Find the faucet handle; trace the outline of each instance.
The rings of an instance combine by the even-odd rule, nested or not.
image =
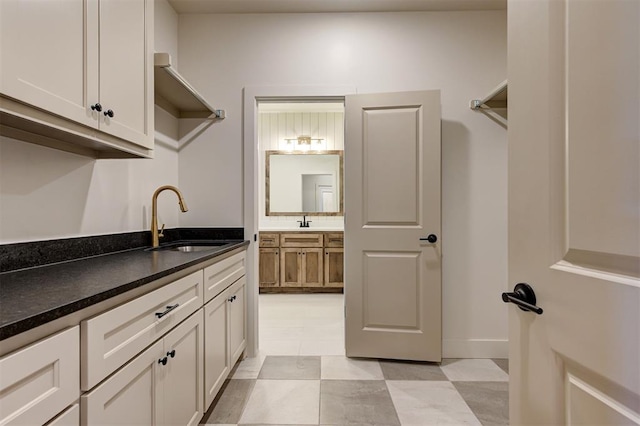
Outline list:
[[[164,232],[163,234],[165,226],[164,222],[161,226],[161,230],[160,228],[158,235],[159,239],[160,237],[164,237]]]

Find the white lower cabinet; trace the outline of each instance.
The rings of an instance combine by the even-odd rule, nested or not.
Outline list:
[[[81,413],[83,425],[113,425],[117,424],[138,425],[197,425],[203,414],[203,317],[201,309],[160,340],[153,344],[120,370],[91,391],[81,396]]]
[[[229,291],[224,291],[204,306],[205,328],[205,378],[204,382],[205,388],[204,396],[205,407],[208,407],[213,401],[217,393],[220,389],[231,369],[228,353],[229,305],[228,297]]]
[[[197,425],[246,347],[246,301],[245,252],[235,254],[95,316],[83,319],[80,324],[48,337],[0,358],[0,425],[45,425],[50,426],[85,425]],[[206,292],[203,283],[206,274]]]
[[[229,349],[230,365],[233,366],[240,357],[246,346],[246,323],[245,319],[246,303],[245,293],[246,283],[246,277],[242,276],[235,284],[230,287],[229,326]]]
[[[246,347],[245,308],[245,295],[246,279],[243,275],[236,282],[206,304],[204,308],[205,322],[205,408],[210,405],[236,362]]]
[[[79,372],[80,368],[79,355],[79,327],[75,326],[0,358],[0,425],[32,425],[45,424],[77,400],[79,396]]]
[[[83,368],[81,378],[81,388],[88,391],[110,374],[119,368],[190,315],[202,307],[203,301],[203,274],[200,270],[177,280],[147,294],[87,320],[81,322],[82,350]]]

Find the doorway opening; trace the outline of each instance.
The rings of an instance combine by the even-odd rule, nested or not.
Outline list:
[[[344,355],[343,243],[344,219],[343,183],[344,119],[344,101],[322,100],[279,99],[275,100],[257,100],[256,133],[258,145],[258,255],[259,313],[258,322],[260,355]]]

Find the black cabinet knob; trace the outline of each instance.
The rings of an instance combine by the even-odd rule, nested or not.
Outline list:
[[[96,104],[90,106],[92,110],[94,110],[98,112],[100,112],[102,111],[102,107],[100,103],[96,103]]]
[[[109,109],[108,110],[104,112],[104,115],[109,117],[112,118],[114,117],[114,113],[113,110]]]
[[[172,350],[168,352],[167,351],[167,356],[172,357],[170,358],[174,358],[176,353],[175,349]]]
[[[158,360],[158,362],[159,364],[166,365],[168,360],[168,358],[166,357],[164,357]]]

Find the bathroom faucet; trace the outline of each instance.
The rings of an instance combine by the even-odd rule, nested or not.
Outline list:
[[[306,216],[303,216],[303,221],[296,221],[301,224],[300,225],[301,228],[309,228],[309,224],[313,221],[306,221]]]
[[[176,193],[178,197],[179,205],[182,212],[188,211],[188,209],[181,193],[175,186],[167,185],[158,188],[154,193],[152,197],[152,216],[151,223],[152,245],[154,247],[159,247],[159,235],[157,219],[157,200],[158,196],[162,191],[166,190],[170,190]],[[162,226],[164,230],[164,223]]]

